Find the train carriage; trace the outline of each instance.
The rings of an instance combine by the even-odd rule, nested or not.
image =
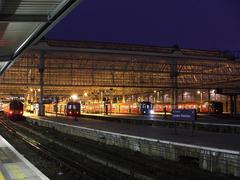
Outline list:
[[[66,106],[65,113],[66,116],[80,116],[81,114],[81,106],[79,102],[68,102]]]
[[[23,115],[24,111],[24,105],[21,101],[17,100],[12,100],[14,101],[10,101],[10,102],[5,108],[5,112],[8,118],[12,120],[22,120],[24,119]]]

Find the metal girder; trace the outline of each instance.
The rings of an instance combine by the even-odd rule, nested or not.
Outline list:
[[[151,92],[155,89],[169,89],[175,87],[179,89],[200,89],[204,88],[208,89],[221,88],[240,88],[240,83],[226,83],[237,80],[240,74],[240,64],[234,61],[224,60],[216,61],[216,59],[204,61],[198,59],[189,59],[183,61],[178,58],[174,59],[167,57],[139,55],[120,52],[122,54],[105,53],[69,51],[65,47],[65,51],[49,51],[44,48],[45,56],[45,68],[44,75],[45,93],[49,95],[56,93],[60,95],[70,94],[75,92],[82,93],[86,91],[94,94],[103,90],[114,89],[115,95],[120,94],[133,94]],[[13,87],[22,86],[26,89],[30,87],[37,88],[39,85],[39,73],[38,68],[40,56],[40,51],[35,49],[27,51],[19,60],[19,61],[0,78],[0,84]],[[171,72],[177,76],[176,83],[172,83],[171,78]]]
[[[4,23],[19,22],[48,22],[49,20],[48,15],[44,15],[40,14],[38,15],[32,14],[26,15],[6,14],[1,14],[0,12],[0,23]]]

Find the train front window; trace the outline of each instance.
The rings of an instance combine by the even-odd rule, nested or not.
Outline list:
[[[72,109],[72,105],[68,105],[68,109]]]
[[[19,102],[14,102],[10,104],[10,109],[17,109],[22,110],[23,108],[23,104]]]

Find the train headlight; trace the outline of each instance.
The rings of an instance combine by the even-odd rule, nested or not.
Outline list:
[[[150,110],[150,114],[154,114],[154,110]]]

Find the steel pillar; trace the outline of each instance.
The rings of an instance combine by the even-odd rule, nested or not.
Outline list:
[[[237,95],[234,95],[233,98],[233,110],[234,112],[233,114],[236,118],[237,114]]]
[[[45,111],[43,99],[44,99],[44,76],[45,62],[44,51],[40,51],[39,65],[40,81],[40,91],[39,106],[39,110],[38,115],[41,116],[45,116]]]
[[[178,101],[177,103],[178,99],[178,79],[177,75],[178,77],[177,65],[175,61],[174,60],[173,64],[171,64],[170,68],[171,68],[170,72],[170,76],[172,83],[172,88],[171,93],[172,91],[171,101],[172,109],[177,109],[178,105]]]
[[[209,103],[211,100],[211,98],[210,89],[207,89],[207,99]],[[210,109],[208,105],[208,113]]]
[[[230,115],[233,116],[234,109],[234,105],[232,104],[234,104],[233,99],[233,95],[230,95]]]

